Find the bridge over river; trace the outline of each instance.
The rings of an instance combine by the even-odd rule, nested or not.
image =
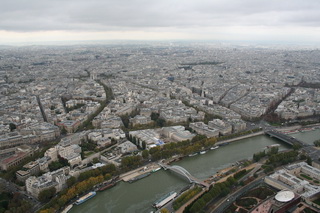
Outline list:
[[[303,147],[310,146],[310,145],[291,136],[280,132],[273,129],[267,129],[269,130],[265,130],[265,134],[278,139],[292,146],[295,144],[297,144]]]
[[[190,183],[194,183],[199,184],[203,186],[207,187],[211,186],[209,184],[202,181],[196,178],[190,174],[187,170],[180,166],[175,165],[171,166],[166,164],[160,163],[158,164],[165,170],[169,170],[174,172],[182,176],[187,178],[188,179]]]

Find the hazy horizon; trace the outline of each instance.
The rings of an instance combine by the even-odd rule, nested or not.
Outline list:
[[[320,44],[320,2],[316,0],[301,1],[293,0],[275,1],[277,0],[264,1],[246,0],[242,1],[232,0],[223,1],[213,0],[202,0],[198,1],[186,0],[165,0],[161,1],[139,0],[109,0],[105,1],[101,0],[86,1],[82,0],[69,0],[65,1],[57,0],[15,0],[2,3],[0,10],[0,45],[24,43],[35,44],[52,42],[115,41],[224,41],[237,42],[248,41],[255,42],[305,44]]]

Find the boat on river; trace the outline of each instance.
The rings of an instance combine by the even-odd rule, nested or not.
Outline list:
[[[230,142],[224,142],[226,143],[221,143],[220,146],[225,146],[230,144]]]
[[[97,192],[93,191],[91,192],[90,192],[87,194],[78,199],[75,203],[77,205],[79,205],[83,203],[96,195],[96,193]]]
[[[177,195],[177,193],[173,191],[165,195],[158,200],[153,204],[154,207],[158,209],[161,208],[176,197]]]
[[[67,206],[61,213],[66,213],[70,211],[73,206],[73,204],[71,204]]]
[[[144,174],[143,174],[133,178],[127,181],[130,183],[132,183],[146,177],[150,175],[152,173],[149,172]]]
[[[316,129],[312,128],[304,128],[302,129],[298,130],[301,132],[303,132],[312,131]]]
[[[103,191],[107,189],[111,188],[116,185],[116,182],[112,182],[110,183],[105,185],[99,188],[97,191]]]
[[[158,171],[161,170],[161,167],[154,169],[151,171],[153,173]]]
[[[269,145],[265,147],[265,149],[269,149],[277,147],[279,148],[280,146],[280,144],[271,144],[273,145]]]
[[[190,154],[187,156],[191,157],[195,156],[199,153],[192,153],[194,154]]]
[[[215,147],[211,147],[210,150],[214,150],[219,148],[219,146],[213,146]]]
[[[200,151],[200,154],[205,154],[207,152],[205,151]]]

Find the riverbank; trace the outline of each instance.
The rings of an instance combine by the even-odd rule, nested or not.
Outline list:
[[[301,132],[313,131],[320,128],[320,124],[311,124],[313,125],[303,126],[299,125],[290,127],[278,128],[277,130],[285,134],[292,134],[296,133]]]
[[[257,136],[265,134],[264,133],[264,131],[260,131],[258,132],[252,133],[250,134],[237,137],[230,139],[225,140],[217,142],[215,145],[219,145],[231,142],[234,142],[239,140],[248,138]]]
[[[229,143],[238,141],[240,140],[249,138],[257,136],[264,135],[264,131],[261,131],[253,133],[250,134],[237,137],[220,141],[216,143],[215,142],[215,146],[225,145]],[[188,155],[184,156],[180,155],[173,157],[164,161],[165,164],[171,164],[172,162],[176,162],[182,160],[186,157],[190,157]],[[207,150],[210,151],[210,149]]]
[[[316,123],[316,124],[307,125],[307,126],[298,125],[286,127],[284,127],[274,128],[277,130],[284,133],[288,132],[292,133],[308,131],[312,131],[320,128],[320,123]],[[220,141],[216,143],[216,145],[220,145],[225,143],[234,142],[239,140],[253,137],[265,134],[264,131],[260,131],[258,132],[252,133],[250,134],[237,137],[230,139]]]
[[[125,182],[130,182],[130,180],[132,180],[140,176],[151,172],[160,168],[162,168],[156,163],[158,162],[150,162],[150,163],[146,165],[133,170],[120,175],[119,177],[119,181],[121,180]],[[245,135],[235,138],[234,138],[227,140],[221,142],[223,143],[234,141],[237,141],[246,138],[258,136],[263,134],[263,131],[259,131],[261,132],[252,133],[252,134]],[[181,156],[175,156],[172,158],[167,160],[169,160],[168,164],[174,161],[179,161],[183,159],[183,157]]]
[[[190,200],[178,209],[175,213],[183,213],[184,209],[194,201],[204,194],[208,190],[204,189],[203,190]],[[261,168],[260,167],[261,165],[256,164],[258,163],[254,163],[252,164],[251,164],[246,167],[242,168],[242,170],[245,169],[248,171],[257,167]],[[237,171],[233,173],[221,178],[214,183],[219,183],[228,180],[226,179],[232,176],[236,173],[239,171]],[[217,173],[221,173],[221,174],[232,169],[232,167],[228,167],[228,168],[223,169],[217,172]],[[204,181],[204,182],[208,182],[211,181],[211,178],[209,178]],[[213,183],[209,185],[213,185],[215,184]]]
[[[141,175],[151,172],[156,169],[161,168],[158,164],[153,162],[154,163],[147,164],[146,166],[140,167],[134,170],[128,172],[121,175],[120,175],[119,179],[124,181],[127,182],[130,180],[135,178]]]
[[[162,170],[158,171],[158,172],[131,184],[122,181],[115,187],[105,192],[99,193],[94,200],[91,200],[79,206],[75,206],[69,213],[89,213],[110,211],[111,212],[150,212],[155,210],[152,206],[153,203],[161,197],[171,191],[179,192],[190,184],[188,180],[176,174]],[[187,157],[180,161],[174,162],[172,164],[180,166],[184,168],[194,176],[202,180],[206,179],[220,171],[227,172],[228,168],[244,159],[251,158],[253,154],[259,152],[264,149],[264,147],[277,143],[275,139],[262,135],[237,141],[237,143],[231,143],[226,146],[222,146],[217,149],[208,151],[206,154],[192,157]],[[281,149],[286,149],[289,148],[280,144]],[[134,171],[125,173],[128,175]]]
[[[130,171],[122,175],[120,175],[120,179],[126,182],[131,179],[143,174],[150,172],[155,169],[160,168],[160,166],[155,162],[154,162],[142,167],[141,167],[132,171]],[[215,144],[217,146],[222,145],[228,143],[239,141],[243,139],[245,139],[250,138],[266,134],[263,132],[265,131],[261,131],[253,133],[250,134],[237,137],[220,141]],[[298,125],[294,126],[277,128],[278,131],[293,131],[297,130],[313,128],[309,130],[311,131],[317,128],[320,128],[320,124],[311,124],[313,125],[304,126]],[[166,164],[170,164],[170,163],[179,161],[183,159],[188,156],[177,156],[167,160]],[[224,170],[231,169],[229,168],[225,168]]]
[[[274,129],[276,129],[280,131],[284,131],[297,130],[312,128],[316,128],[314,129],[320,128],[320,123],[315,123],[317,124],[312,124],[304,126],[300,125],[289,126],[285,127],[279,127]]]

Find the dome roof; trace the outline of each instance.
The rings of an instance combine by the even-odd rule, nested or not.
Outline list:
[[[281,191],[276,194],[275,199],[280,202],[288,202],[292,200],[295,196],[293,192],[291,191],[287,191],[287,190],[285,191]]]

